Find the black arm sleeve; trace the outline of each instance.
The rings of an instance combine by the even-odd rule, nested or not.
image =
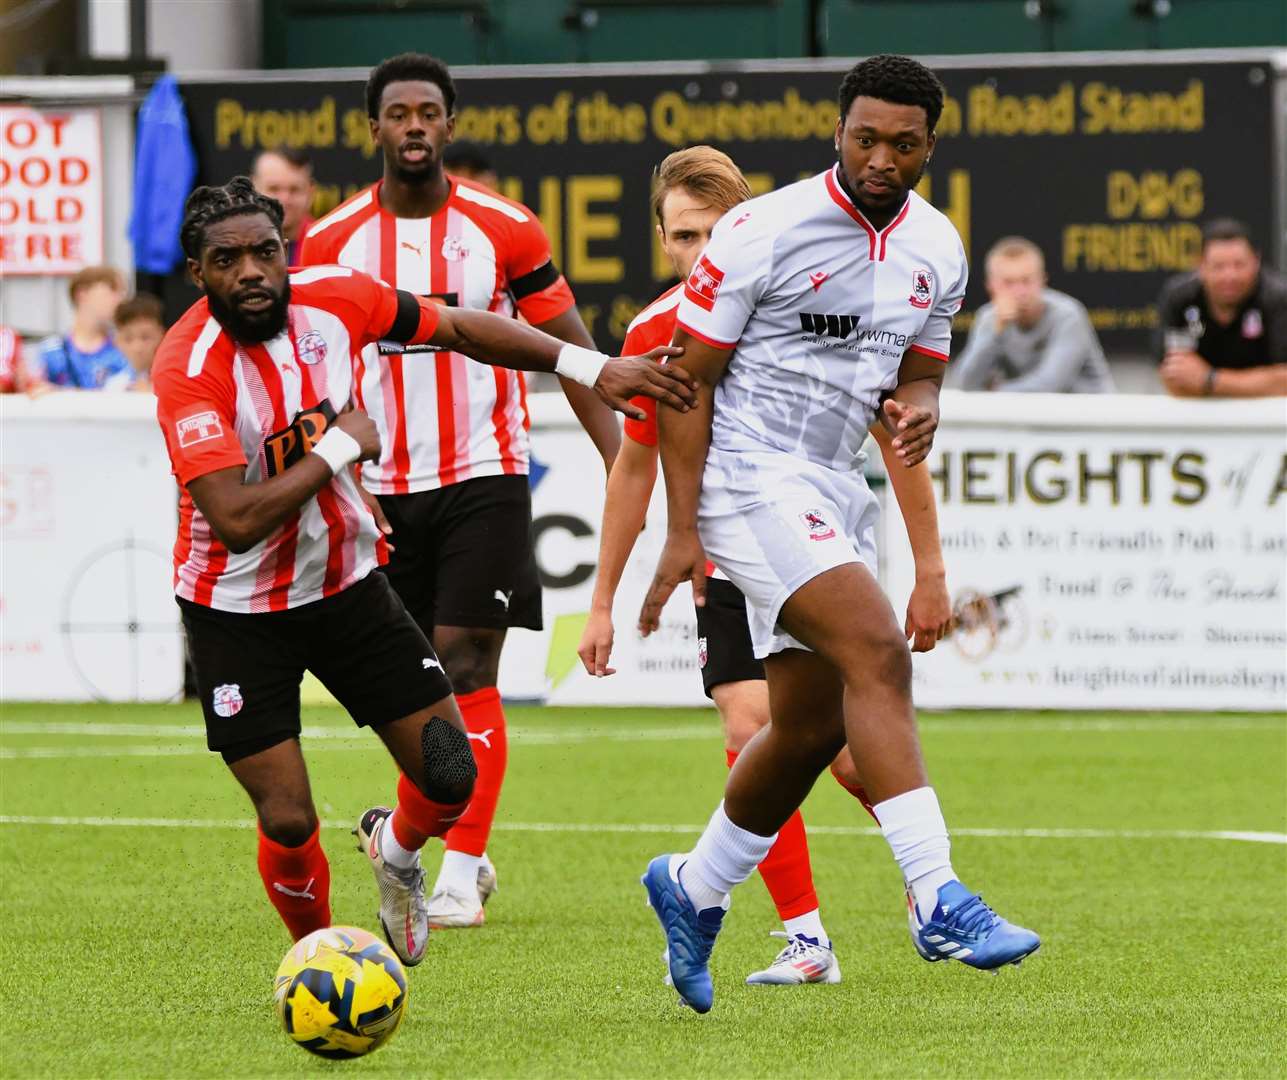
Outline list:
[[[389,340],[405,344],[413,338],[420,322],[420,305],[414,294],[403,290],[396,290],[397,300],[397,311],[392,325],[385,336]]]
[[[510,281],[510,290],[516,301],[538,292],[556,283],[560,275],[558,270],[551,260],[527,274]]]

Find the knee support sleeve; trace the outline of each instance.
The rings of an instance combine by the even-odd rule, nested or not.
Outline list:
[[[477,776],[475,759],[466,734],[442,718],[434,716],[422,728],[423,790],[426,797],[439,803],[450,804],[468,799]]]

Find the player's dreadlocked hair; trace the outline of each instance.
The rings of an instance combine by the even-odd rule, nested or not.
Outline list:
[[[897,104],[920,106],[926,111],[929,132],[934,132],[942,111],[945,91],[942,84],[932,71],[917,61],[905,56],[882,54],[867,59],[854,66],[845,76],[840,86],[838,98],[841,120],[846,117],[855,98],[863,96]]]
[[[247,177],[238,175],[222,186],[200,186],[192,192],[185,205],[185,213],[180,232],[181,245],[186,255],[193,260],[200,260],[206,226],[240,214],[263,213],[267,215],[280,235],[283,221],[283,208],[277,200],[257,192]]]
[[[441,91],[448,115],[455,112],[456,89],[446,64],[434,57],[421,53],[404,53],[385,60],[372,69],[365,87],[366,106],[369,118],[375,120],[379,118],[380,101],[385,88],[390,82],[407,81],[429,82],[436,84]]]

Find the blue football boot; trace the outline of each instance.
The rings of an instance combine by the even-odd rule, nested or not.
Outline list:
[[[914,945],[922,957],[930,962],[953,958],[981,970],[996,970],[1008,964],[1017,964],[1040,947],[1040,938],[1032,931],[1012,924],[1001,918],[976,894],[969,892],[959,881],[953,880],[939,887],[936,906],[928,921],[922,922],[909,889],[908,895],[909,927]]]
[[[666,940],[668,965],[671,983],[681,996],[681,1001],[699,1013],[709,1012],[713,1002],[713,988],[708,966],[709,958],[725,913],[723,908],[717,907],[696,911],[679,881],[678,874],[686,859],[681,855],[661,855],[651,861],[641,881],[647,891],[649,904],[658,918]]]

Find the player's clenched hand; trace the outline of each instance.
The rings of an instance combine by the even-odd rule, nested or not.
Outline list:
[[[912,652],[927,652],[932,650],[937,642],[947,633],[952,621],[952,609],[944,575],[940,573],[917,578],[908,605],[905,624],[905,635],[912,643],[911,648]]]
[[[376,461],[381,457],[381,443],[377,426],[363,410],[350,407],[342,412],[333,423],[338,428],[357,441],[361,450],[359,461],[371,460]]]
[[[577,651],[587,672],[593,676],[601,677],[615,674],[616,669],[608,667],[614,640],[614,634],[611,613],[607,611],[592,611],[582,635]]]
[[[662,345],[641,357],[624,357],[612,360],[605,364],[594,387],[603,401],[612,408],[638,420],[646,419],[645,413],[630,403],[631,398],[644,394],[684,413],[696,403],[696,383],[682,367],[661,362],[682,354],[682,348]]]
[[[692,583],[694,602],[699,608],[705,605],[706,569],[705,553],[695,532],[669,533],[641,611],[638,629],[645,638],[659,627],[661,611],[677,585],[686,580]]]
[[[881,420],[893,438],[892,445],[896,454],[905,466],[912,467],[924,460],[932,447],[935,432],[938,425],[938,416],[936,412],[925,407],[901,402],[889,397],[881,407]]]

